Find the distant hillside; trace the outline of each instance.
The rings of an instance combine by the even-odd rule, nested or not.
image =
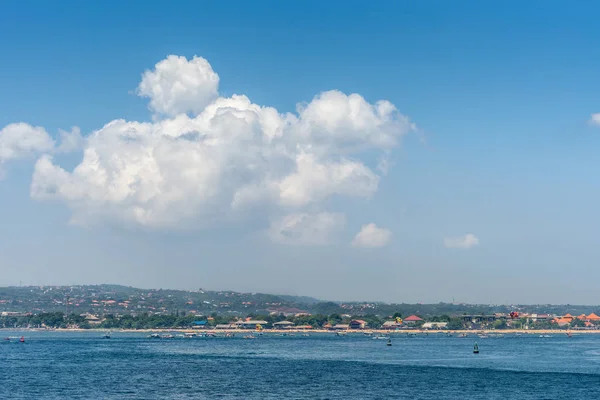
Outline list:
[[[281,295],[276,295],[279,297],[284,300],[289,302],[301,304],[312,305],[319,303],[321,300],[316,299],[312,297],[304,296]]]
[[[0,312],[30,312],[34,313],[60,311],[65,313],[120,314],[178,314],[247,316],[252,315],[264,315],[273,313],[290,314],[308,313],[329,315],[334,314],[358,316],[373,315],[385,317],[398,313],[403,316],[415,314],[423,317],[449,315],[505,313],[513,311],[562,315],[568,313],[575,315],[599,312],[600,307],[580,305],[489,305],[440,303],[432,304],[393,304],[366,302],[328,302],[305,296],[277,295],[257,293],[244,293],[229,291],[212,291],[199,289],[195,291],[160,289],[142,289],[118,285],[79,285],[75,286],[48,286],[6,287],[0,288]]]

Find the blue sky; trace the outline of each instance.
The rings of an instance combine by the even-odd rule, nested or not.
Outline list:
[[[85,141],[77,151],[53,153],[53,163],[69,171],[81,163],[89,135],[114,119],[152,122],[149,99],[135,95],[143,73],[170,55],[203,57],[220,77],[218,89],[221,98],[243,93],[255,104],[274,107],[281,113],[295,112],[297,103],[310,102],[317,94],[331,90],[359,94],[369,103],[387,99],[419,129],[401,136],[401,144],[389,149],[391,168],[369,195],[326,195],[305,208],[291,210],[268,203],[247,214],[224,214],[220,205],[201,206],[191,199],[192,228],[178,229],[190,219],[180,216],[168,227],[124,222],[117,205],[104,215],[98,203],[30,195],[36,160],[52,149],[3,162],[0,194],[0,284],[67,284],[112,282],[144,287],[207,288],[290,293],[345,300],[506,302],[598,304],[595,281],[600,280],[598,238],[600,188],[597,176],[600,127],[590,125],[591,115],[600,111],[599,53],[597,47],[599,6],[593,2],[504,2],[500,4],[477,2],[316,2],[174,2],[163,4],[105,1],[101,5],[77,2],[8,1],[0,5],[0,128],[19,122],[42,127],[58,142],[58,129],[80,128]],[[259,232],[286,213],[343,214],[345,221],[328,243],[292,244],[269,240]],[[382,246],[352,247],[353,237],[369,222],[390,233]],[[460,238],[470,233],[479,240],[469,248],[446,248],[444,239]],[[80,216],[101,215],[91,224],[69,224],[75,206]],[[375,155],[368,152],[359,156],[375,173]],[[272,162],[269,172],[279,172]]]

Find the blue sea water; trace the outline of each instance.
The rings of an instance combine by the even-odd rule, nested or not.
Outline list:
[[[385,340],[374,340],[358,333],[336,338],[334,334],[311,334],[310,338],[299,335],[284,337],[266,334],[256,339],[244,339],[241,334],[233,338],[151,339],[140,333],[113,333],[112,339],[103,339],[101,332],[66,333],[60,332],[25,332],[26,342],[11,341],[0,344],[0,399],[256,399],[496,399],[600,399],[600,335],[580,335],[568,338],[564,334],[542,339],[538,335],[510,336],[499,338],[460,338],[434,334],[412,338],[404,335],[393,336],[393,345],[388,347]],[[481,353],[475,356],[472,352],[474,342],[478,342]],[[1,336],[20,336],[21,332],[1,332]]]

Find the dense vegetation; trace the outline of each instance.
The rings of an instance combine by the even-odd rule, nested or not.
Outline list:
[[[562,315],[569,313],[573,315],[587,314],[598,311],[598,307],[565,305],[478,305],[445,303],[427,304],[391,304],[367,302],[340,302],[322,301],[307,297],[224,291],[141,289],[116,285],[96,285],[90,286],[10,287],[0,288],[0,328],[39,327],[58,328],[74,327],[85,328],[96,327],[108,329],[123,328],[127,329],[184,328],[192,326],[194,321],[205,320],[209,326],[229,323],[240,318],[249,317],[266,321],[270,324],[286,319],[297,325],[308,325],[319,327],[329,324],[347,323],[351,319],[364,319],[370,328],[377,328],[394,316],[418,315],[428,322],[447,322],[450,329],[460,329],[474,325],[463,322],[461,316],[500,313],[507,314],[513,311]],[[555,327],[548,321],[534,323],[526,320],[509,321],[512,327],[548,328]],[[489,328],[502,329],[508,327],[504,319],[483,326]],[[97,315],[99,324],[85,319],[85,314]],[[583,325],[583,321],[575,320],[573,326]]]
[[[191,315],[178,314],[164,315],[154,314],[126,315],[118,316],[111,314],[106,315],[96,324],[91,324],[82,316],[75,314],[66,315],[61,312],[51,312],[16,317],[12,316],[0,317],[0,328],[73,328],[88,329],[92,328],[111,329],[181,329],[194,327],[194,321],[206,321],[209,328],[213,328],[218,324],[228,324],[232,322],[231,316],[213,314],[209,316],[202,317]],[[351,319],[359,318],[365,321],[370,328],[378,328],[386,321],[397,316],[401,316],[401,313],[395,313],[391,316],[381,317],[373,314],[348,317],[336,313],[328,315],[320,314],[293,317],[286,317],[282,315],[267,315],[249,314],[248,318],[267,321],[267,328],[274,323],[285,320],[292,322],[296,325],[310,325],[316,328],[320,328],[327,324],[349,323]],[[533,322],[524,318],[510,321],[510,327],[504,318],[479,327],[489,329],[523,328],[527,326],[531,329],[557,329],[557,325],[549,321]],[[448,322],[447,328],[451,330],[467,329],[475,326],[469,323],[464,322],[462,318],[443,315],[425,319],[431,322]],[[564,329],[584,326],[585,322],[575,319]],[[420,327],[424,321],[413,326]]]

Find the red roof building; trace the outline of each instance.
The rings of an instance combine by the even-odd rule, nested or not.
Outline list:
[[[415,315],[412,315],[404,319],[403,320],[404,323],[415,323],[421,321],[423,321],[423,319]]]

